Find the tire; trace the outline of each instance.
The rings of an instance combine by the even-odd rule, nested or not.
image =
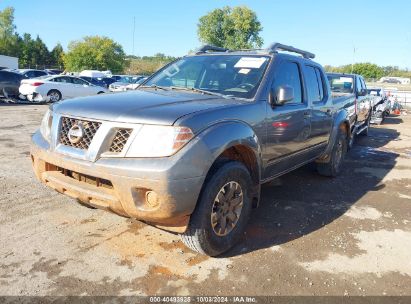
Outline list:
[[[56,102],[60,101],[62,97],[61,93],[57,90],[50,90],[47,94],[47,95],[49,98],[49,102],[53,103]]]
[[[347,136],[345,131],[340,128],[338,132],[337,137],[331,152],[330,161],[326,163],[317,163],[317,170],[320,175],[331,177],[336,177],[341,171],[342,166],[345,156],[347,152]]]
[[[185,233],[181,235],[182,242],[192,250],[205,255],[212,256],[216,256],[228,250],[236,244],[243,234],[249,218],[252,206],[251,191],[252,180],[249,172],[245,166],[241,163],[236,161],[230,161],[223,164],[210,172],[205,182],[195,209],[191,216],[189,224]],[[234,225],[227,225],[229,218],[233,218],[234,214],[234,210],[237,214],[232,222]],[[225,201],[226,198],[224,194],[232,193],[225,204],[220,204],[221,200]],[[242,207],[239,200],[242,196]],[[235,190],[230,192],[230,188]],[[232,205],[229,208],[230,201]]]
[[[3,93],[2,94],[5,99],[9,99],[9,95],[4,87],[2,91]]]

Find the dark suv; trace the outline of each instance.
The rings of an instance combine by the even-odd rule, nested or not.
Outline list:
[[[26,78],[23,75],[16,73],[8,71],[0,70],[0,96],[7,98],[12,97],[17,98],[19,95],[19,89],[21,80]]]
[[[275,42],[267,50],[234,51],[206,45],[196,53],[174,61],[157,72],[135,91],[113,95],[74,99],[53,104],[45,115],[40,129],[33,137],[31,156],[36,176],[47,185],[86,204],[145,221],[161,228],[180,233],[185,244],[192,249],[208,255],[217,255],[231,248],[240,238],[244,231],[252,208],[259,206],[260,185],[314,160],[321,175],[336,176],[341,170],[350,134],[349,116],[342,103],[334,104],[324,69],[312,60],[314,54]],[[282,53],[281,51],[293,52],[299,56]]]

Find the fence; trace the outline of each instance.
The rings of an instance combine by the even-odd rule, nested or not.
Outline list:
[[[390,91],[390,93],[393,97],[395,101],[396,98],[397,100],[403,107],[411,110],[411,91]],[[387,91],[389,91],[388,89]]]

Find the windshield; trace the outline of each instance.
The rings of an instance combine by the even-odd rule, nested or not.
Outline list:
[[[332,92],[343,93],[353,93],[353,86],[354,80],[352,76],[331,75],[327,75],[327,77],[329,81],[331,89]]]
[[[213,93],[249,99],[254,97],[262,77],[269,61],[269,57],[263,56],[220,55],[207,55],[203,56],[195,56],[183,58],[173,63],[166,68],[156,73],[144,86],[156,86],[164,88],[178,88],[197,89]]]

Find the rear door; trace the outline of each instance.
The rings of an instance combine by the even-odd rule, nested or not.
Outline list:
[[[271,85],[271,89],[275,96],[280,86],[291,86],[294,91],[294,99],[281,106],[277,106],[273,107],[269,104],[267,108],[266,131],[265,158],[267,162],[265,173],[265,178],[269,178],[287,170],[300,163],[305,159],[303,151],[310,145],[309,143],[311,131],[310,118],[310,110],[304,95],[303,85],[302,81],[303,77],[301,66],[299,62],[286,59],[278,59],[274,71],[274,78]]]
[[[63,99],[75,97],[75,94],[71,80],[71,78],[66,76],[58,76],[60,77],[56,77],[51,80],[52,84],[50,89],[55,89],[61,92]]]
[[[357,99],[356,106],[357,120],[357,124],[363,124],[366,120],[368,118],[368,114],[370,107],[370,99],[368,94],[364,94],[364,89],[366,93],[366,87],[362,77],[358,76],[356,76],[356,93]]]
[[[74,89],[76,96],[83,96],[92,95],[96,94],[96,90],[95,87],[90,85],[91,84],[82,79],[73,77],[70,79],[72,80]]]
[[[316,66],[312,65],[304,65],[305,80],[308,102],[311,108],[311,125],[310,144],[311,146],[327,143],[329,138],[333,120],[332,119],[332,106],[327,103],[329,100],[324,72]]]

